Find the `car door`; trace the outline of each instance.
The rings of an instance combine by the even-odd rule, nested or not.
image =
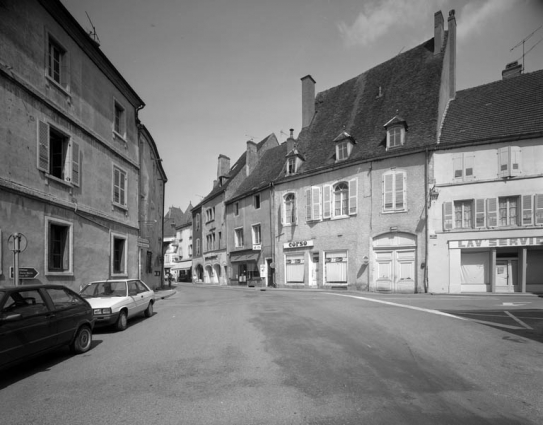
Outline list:
[[[131,317],[141,312],[142,310],[142,297],[139,291],[138,286],[135,279],[128,281],[128,291],[129,297],[132,301],[130,306],[128,307],[129,309],[128,317]]]
[[[136,310],[138,314],[144,311],[148,303],[149,298],[147,294],[147,291],[144,285],[138,280],[133,280],[129,282],[129,288],[135,288],[136,295],[133,297],[136,303]]]
[[[150,301],[154,298],[154,291],[149,288],[146,284],[139,280],[136,280],[136,284],[138,288],[138,295],[140,295],[140,300],[142,308],[141,312],[142,311],[144,311],[147,307],[148,306]]]
[[[47,288],[43,289],[49,297],[51,302],[51,307],[54,312],[54,316],[51,320],[57,323],[58,334],[57,343],[59,345],[67,344],[71,342],[78,328],[79,324],[84,318],[86,314],[86,310],[84,301],[72,292],[65,288]]]
[[[55,346],[57,342],[57,322],[53,320],[54,314],[48,307],[40,291],[36,289],[28,290],[21,288],[21,290],[11,292],[1,307],[0,312],[0,349],[0,364],[4,364],[30,356]]]

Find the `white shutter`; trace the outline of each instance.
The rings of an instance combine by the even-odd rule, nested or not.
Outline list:
[[[538,225],[543,225],[543,194],[536,194],[535,197],[535,224]]]
[[[79,145],[73,141],[72,146],[72,174],[71,181],[74,186],[80,186],[80,152]]]
[[[394,206],[393,193],[393,182],[394,174],[384,174],[383,177],[383,208],[385,211],[389,210],[393,210]]]
[[[508,146],[503,148],[499,148],[498,151],[498,173],[499,177],[507,177],[510,175],[509,170],[509,150]]]
[[[358,184],[357,185],[358,179],[356,178],[349,180],[349,215],[352,215],[357,214]]]
[[[451,202],[444,202],[443,205],[443,230],[449,230],[453,228],[453,203]]]
[[[459,153],[461,154],[455,154],[453,157],[453,172],[454,178],[462,178],[463,176],[463,154]]]
[[[522,207],[522,225],[527,226],[533,225],[533,210],[532,195],[524,195],[521,197]]]
[[[122,175],[123,179],[122,179],[124,184],[123,184],[121,189],[122,191],[122,205],[126,206],[128,205],[127,201],[128,193],[128,174],[123,172]]]
[[[306,204],[306,221],[311,221],[312,219],[312,188],[308,188],[305,190]]]
[[[330,218],[331,216],[331,186],[329,185],[324,185],[323,188],[323,218]]]
[[[319,187],[312,187],[312,216],[314,220],[320,220],[322,215],[322,211],[321,188]]]
[[[49,125],[45,122],[38,120],[37,155],[37,168],[47,173],[50,173],[49,166],[49,152],[50,148],[49,137],[50,134],[49,129]]]
[[[517,176],[521,174],[521,160],[522,155],[521,148],[517,146],[511,146],[510,149],[510,175],[513,176]]]
[[[283,193],[280,193],[280,221],[281,225],[285,225],[285,214],[286,216],[285,209],[285,192],[281,192]]]
[[[403,172],[399,172],[394,175],[394,210],[406,210],[405,197],[405,184],[406,174]]]
[[[298,200],[296,194],[294,194],[293,205],[292,207],[293,211],[292,224],[296,224],[298,221],[297,206],[297,202]]]
[[[488,198],[487,201],[487,226],[490,227],[495,227],[497,226],[498,214],[498,203],[497,198]]]
[[[475,227],[478,228],[484,228],[485,226],[485,217],[486,219],[485,210],[485,199],[476,199],[475,202]]]

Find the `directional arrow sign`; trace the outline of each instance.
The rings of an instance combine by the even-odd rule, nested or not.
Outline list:
[[[39,273],[34,267],[19,267],[19,279],[34,279]],[[13,267],[10,267],[10,278],[14,277]]]

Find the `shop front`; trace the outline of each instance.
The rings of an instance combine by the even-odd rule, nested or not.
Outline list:
[[[187,260],[177,263],[170,268],[171,272],[174,276],[178,282],[192,282],[192,260]]]
[[[535,237],[511,237],[480,239],[448,240],[450,280],[449,293],[455,293],[486,292],[499,293],[517,292],[522,293],[534,293],[543,292],[543,236]]]
[[[261,276],[261,272],[259,264],[261,251],[255,250],[246,250],[244,251],[237,251],[230,254],[231,271],[231,275],[229,280],[231,285],[250,285],[257,280],[260,281]]]

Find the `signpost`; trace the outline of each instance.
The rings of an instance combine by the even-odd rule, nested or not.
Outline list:
[[[40,273],[33,267],[19,267],[19,279],[34,279]],[[10,266],[10,278],[14,278],[14,268]]]

